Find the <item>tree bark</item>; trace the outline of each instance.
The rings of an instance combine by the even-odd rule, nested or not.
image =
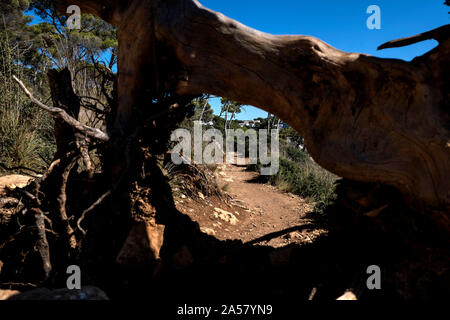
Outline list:
[[[64,110],[67,114],[75,119],[78,119],[80,108],[80,103],[79,99],[73,90],[70,71],[67,68],[60,71],[54,70],[49,70],[48,74],[49,84],[51,92],[53,107]],[[76,141],[74,129],[60,118],[56,118],[55,121],[54,130],[57,149],[53,160],[60,159],[69,152],[75,149],[75,141]]]
[[[79,4],[84,12],[96,14],[117,26],[119,41],[118,84],[119,102],[116,126],[122,128],[127,126],[137,105],[149,82],[148,66],[156,64],[155,48],[165,47],[161,59],[169,59],[172,68],[162,71],[171,75],[164,84],[176,93],[193,95],[207,93],[221,96],[266,110],[289,124],[303,135],[309,153],[321,166],[338,175],[354,181],[381,183],[394,186],[400,190],[411,207],[429,213],[449,230],[450,194],[450,89],[448,81],[450,77],[448,27],[439,31],[440,46],[410,62],[392,59],[382,59],[363,54],[343,52],[314,37],[306,36],[277,36],[257,31],[204,7],[194,0],[131,0],[126,2],[89,0],[59,0],[60,5]]]

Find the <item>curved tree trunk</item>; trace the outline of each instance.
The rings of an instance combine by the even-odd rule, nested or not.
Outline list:
[[[202,6],[196,0],[131,0],[125,5],[117,0],[59,0],[59,5],[79,4],[83,12],[93,13],[117,26],[119,41],[118,89],[119,103],[116,127],[122,131],[132,122],[134,108],[145,107],[137,105],[154,81],[178,94],[213,94],[262,108],[286,122],[301,133],[312,157],[326,169],[348,179],[365,182],[377,182],[394,186],[400,190],[409,204],[416,209],[431,212],[441,225],[450,230],[448,213],[450,209],[450,104],[449,100],[450,46],[448,27],[440,30],[438,35],[430,33],[441,42],[437,48],[410,62],[391,59],[381,59],[367,55],[340,51],[320,40],[310,36],[275,36],[254,30]]]

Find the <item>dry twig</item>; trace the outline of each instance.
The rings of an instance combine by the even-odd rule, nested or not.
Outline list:
[[[83,212],[80,218],[78,219],[77,224],[78,229],[84,234],[86,234],[86,231],[81,227],[81,223],[84,219],[87,213],[91,212],[93,210],[99,205],[102,203],[104,199],[110,195],[111,195],[112,191],[110,190],[105,193],[96,201],[88,208],[85,210]]]
[[[65,110],[58,108],[48,106],[36,99],[26,87],[21,80],[20,80],[15,76],[12,77],[16,81],[27,96],[32,102],[42,109],[47,111],[57,118],[62,119],[66,123],[76,130],[86,135],[101,141],[109,141],[109,136],[104,132],[96,128],[88,127],[69,115]]]

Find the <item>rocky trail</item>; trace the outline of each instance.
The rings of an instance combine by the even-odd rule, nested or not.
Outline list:
[[[234,239],[247,243],[271,246],[275,248],[282,247],[294,243],[310,243],[319,236],[325,234],[326,230],[314,227],[308,214],[313,211],[313,204],[307,200],[293,194],[283,192],[272,186],[257,182],[258,172],[246,171],[246,166],[229,164],[220,164],[215,173],[220,187],[230,196],[231,201],[221,201],[217,199],[205,198],[202,194],[199,199],[191,199],[182,194],[176,201],[178,210],[188,215],[200,225],[202,231],[221,240]]]

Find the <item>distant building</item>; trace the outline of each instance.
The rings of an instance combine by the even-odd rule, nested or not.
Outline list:
[[[250,121],[246,120],[247,121],[243,121],[238,125],[241,127],[250,127]]]
[[[257,127],[255,126],[261,122],[258,120],[245,120],[239,123],[240,127],[244,127],[251,128]]]

